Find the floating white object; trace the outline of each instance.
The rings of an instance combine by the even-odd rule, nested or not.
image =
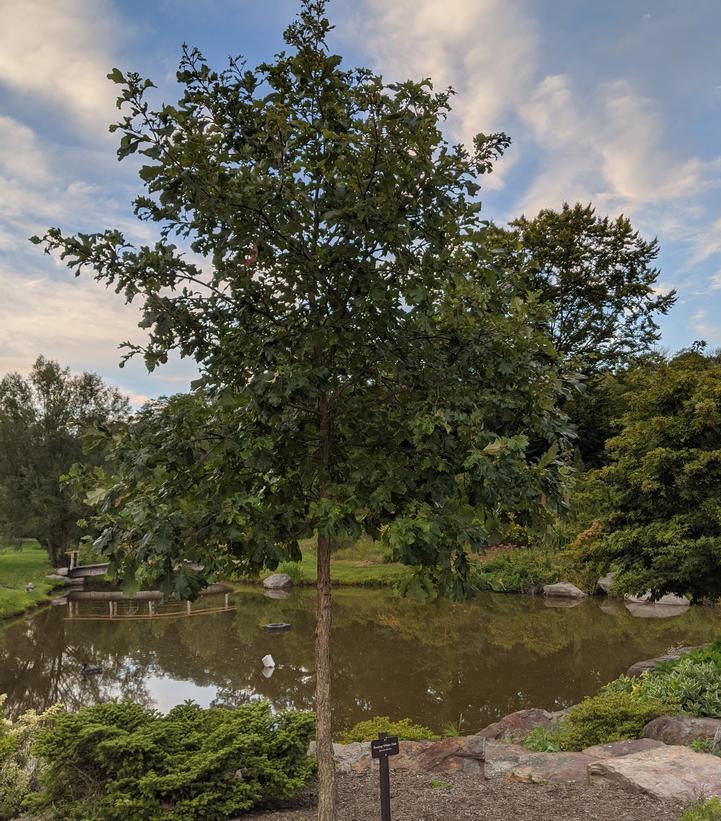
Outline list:
[[[262,658],[262,663],[265,668],[275,668],[275,662],[272,655],[268,654]]]
[[[275,667],[263,667],[262,671],[262,675],[266,678],[271,678],[275,671]]]
[[[26,590],[27,592],[31,592],[34,591],[34,585],[32,582],[28,582],[26,586]]]

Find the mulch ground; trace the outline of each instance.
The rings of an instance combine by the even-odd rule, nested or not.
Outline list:
[[[500,779],[487,781],[462,773],[437,777],[398,771],[391,773],[391,813],[393,821],[526,821],[534,820],[551,821],[679,821],[681,806],[657,801],[647,796],[630,793],[610,784],[577,785],[529,784]],[[377,771],[365,774],[338,776],[338,821],[374,821],[380,817]],[[311,790],[291,803],[244,816],[244,821],[312,821],[315,817],[315,792]]]

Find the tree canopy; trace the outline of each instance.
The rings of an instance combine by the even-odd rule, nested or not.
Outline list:
[[[622,572],[618,580],[625,589],[641,592],[649,590],[657,597],[666,593],[690,594],[695,598],[721,598],[721,362],[718,356],[706,356],[692,349],[667,360],[635,369],[626,376],[625,395],[626,411],[620,420],[620,432],[607,443],[611,463],[597,475],[611,488],[612,504],[605,529],[606,533],[591,554]]]
[[[675,292],[661,293],[656,286],[660,270],[653,266],[658,253],[658,240],[644,240],[627,217],[599,217],[591,205],[565,203],[560,211],[544,209],[533,219],[522,216],[511,223],[510,229],[496,229],[495,241],[505,248],[505,266],[526,280],[528,288],[538,291],[551,307],[549,330],[557,349],[571,365],[586,373],[626,366],[635,356],[649,350],[659,340],[659,330],[654,316],[667,313],[676,300]]]
[[[495,524],[512,510],[519,520],[537,521],[559,502],[569,427],[556,405],[567,387],[546,332],[548,312],[537,295],[509,290],[492,251],[482,247],[478,180],[508,143],[504,135],[477,136],[471,149],[447,144],[439,129],[449,110],[450,92],[434,92],[430,81],[387,83],[367,69],[346,69],[328,49],[324,0],[304,0],[299,18],[284,31],[287,50],[252,70],[238,59],[218,73],[196,49],[185,49],[177,75],[185,91],[177,104],[153,107],[147,98],[154,84],[129,71],[108,75],[121,86],[120,159],[138,153],[145,192],[134,201],[137,217],[158,225],[158,242],[134,248],[118,229],[69,237],[56,228],[33,240],[57,251],[76,274],[90,268],[97,280],[142,303],[149,343],[136,349],[152,370],[174,350],[196,359],[202,372],[190,395],[151,406],[117,443],[121,470],[90,497],[101,501],[99,544],[121,574],[143,569],[171,579],[181,596],[194,593],[182,557],[202,561],[207,575],[225,566],[229,556],[251,567],[275,567],[280,558],[297,556],[299,537],[318,534],[318,616],[316,670],[317,749],[321,779],[319,819],[334,819],[330,705],[330,552],[333,538],[365,532],[386,540],[398,560],[426,567],[432,581],[453,595],[464,592],[468,551],[481,548]]]
[[[13,372],[0,380],[0,528],[5,538],[35,537],[48,550],[51,561],[59,563],[65,550],[82,535],[76,521],[82,516],[83,507],[59,481],[75,462],[85,459],[80,435],[86,427],[108,425],[125,417],[129,409],[128,400],[94,373],[75,375],[55,362],[40,356],[27,378]]]

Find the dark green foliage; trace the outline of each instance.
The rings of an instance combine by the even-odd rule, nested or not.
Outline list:
[[[81,432],[89,427],[110,425],[128,413],[128,401],[117,390],[108,386],[95,374],[74,375],[53,361],[38,357],[28,378],[15,373],[6,375],[0,382],[0,533],[5,539],[36,538],[48,551],[50,559],[55,565],[64,558],[63,553],[82,534],[76,523],[84,509],[66,487],[61,486],[60,478],[76,461],[84,459]]]
[[[342,738],[343,743],[370,741],[377,738],[380,732],[385,732],[392,736],[397,736],[403,740],[436,740],[440,738],[428,728],[414,723],[408,718],[392,721],[388,716],[380,716],[359,722],[346,732]]]
[[[111,821],[150,819],[221,821],[250,809],[262,800],[289,798],[309,782],[315,767],[306,752],[314,727],[311,714],[296,712],[272,713],[268,702],[259,702],[233,709],[218,708],[202,709],[190,702],[177,707],[163,717],[126,701],[119,704],[103,704],[57,715],[49,726],[39,733],[34,750],[44,764],[40,793],[32,798],[33,808],[49,810],[54,818]]]
[[[552,308],[550,330],[556,347],[569,363],[587,373],[625,365],[637,355],[650,349],[660,338],[654,314],[666,314],[676,299],[675,292],[660,295],[654,288],[660,271],[652,266],[658,254],[657,240],[645,241],[633,228],[629,220],[622,216],[614,220],[597,216],[592,206],[573,205],[565,204],[560,212],[544,209],[532,220],[523,216],[513,222],[509,232],[501,232],[500,243],[506,242],[508,267],[527,281],[531,289],[539,291]]]
[[[621,571],[618,580],[619,588],[635,592],[651,590],[656,597],[665,593],[690,594],[694,599],[721,598],[721,362],[694,350],[681,353],[669,361],[661,361],[634,370],[625,376],[627,409],[620,421],[620,433],[607,443],[611,464],[597,475],[610,487],[613,503],[605,525],[606,534],[590,555]]]

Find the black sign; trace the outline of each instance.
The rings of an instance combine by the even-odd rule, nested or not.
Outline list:
[[[399,754],[399,741],[398,737],[390,737],[390,736],[383,739],[373,740],[371,742],[371,750],[372,758],[382,758]]]

